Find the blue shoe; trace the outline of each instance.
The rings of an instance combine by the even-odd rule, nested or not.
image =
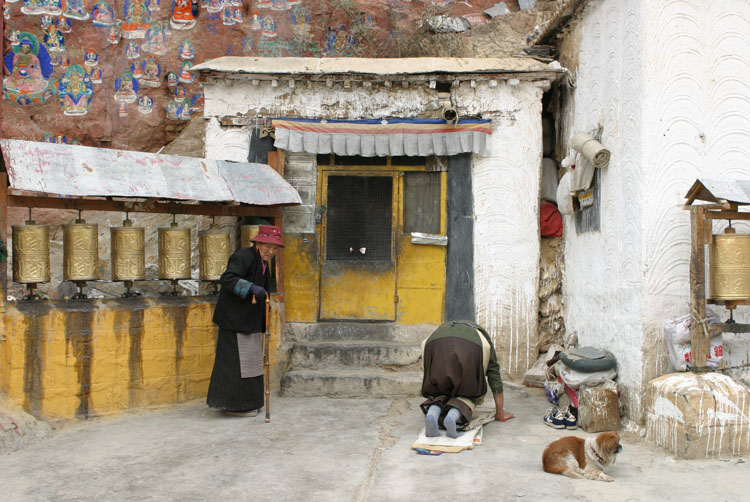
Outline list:
[[[565,417],[562,411],[555,407],[548,409],[543,419],[544,423],[549,426],[558,429],[563,429],[566,427],[565,422]]]
[[[572,413],[569,408],[566,407],[563,411],[563,415],[564,423],[566,429],[577,429],[577,422],[576,418]]]
[[[425,418],[425,435],[428,437],[435,437],[440,436],[437,417],[428,414]]]

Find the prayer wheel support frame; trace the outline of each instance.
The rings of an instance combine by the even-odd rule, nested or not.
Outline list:
[[[7,194],[8,190],[8,178],[7,174],[4,170],[0,172],[0,241],[7,244],[7,227],[8,221],[7,216],[8,198]],[[4,313],[5,309],[4,305],[7,297],[7,260],[0,262],[0,314]],[[4,163],[1,157],[0,162]]]
[[[41,195],[15,195],[8,185],[8,177],[6,172],[0,170],[0,239],[7,243],[7,216],[9,207],[42,208],[85,211],[175,214],[202,216],[232,216],[236,217],[257,216],[264,217],[277,226],[282,227],[282,208],[290,204],[279,204],[271,206],[257,206],[242,204],[192,201],[187,203],[149,198],[141,199],[103,197],[89,198],[83,197],[69,198]],[[4,306],[7,296],[7,260],[0,263],[0,313],[4,312]],[[276,260],[277,264],[276,268],[278,292],[283,297],[283,257],[279,256]]]
[[[690,330],[691,340],[691,348],[693,363],[692,371],[698,372],[715,370],[707,367],[707,357],[710,347],[710,335],[705,323],[707,303],[723,306],[730,310],[741,305],[750,305],[750,298],[746,299],[727,300],[706,298],[706,246],[711,244],[713,239],[712,230],[712,220],[741,220],[750,221],[750,212],[739,212],[738,204],[726,201],[720,201],[714,204],[686,205],[684,209],[689,209],[691,217],[690,297],[692,321]],[[740,332],[750,332],[750,324],[726,323],[723,327],[723,331]]]

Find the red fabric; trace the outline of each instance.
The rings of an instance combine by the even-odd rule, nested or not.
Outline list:
[[[562,218],[560,213],[555,204],[548,202],[543,202],[540,209],[540,217],[541,235],[544,237],[558,237],[562,235]]]
[[[577,408],[578,408],[578,404],[579,392],[576,390],[574,390],[567,386],[563,381],[561,377],[558,377],[558,381],[563,384],[565,390],[569,396],[573,405]]]

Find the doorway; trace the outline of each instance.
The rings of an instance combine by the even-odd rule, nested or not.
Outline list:
[[[325,209],[322,221],[320,298],[319,319],[393,321],[396,317],[396,289],[397,271],[395,241],[398,218],[398,173],[377,171],[348,171],[344,172],[323,172],[321,201]]]

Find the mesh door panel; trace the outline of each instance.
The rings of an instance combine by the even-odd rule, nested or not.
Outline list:
[[[339,260],[366,261],[391,261],[392,192],[393,186],[392,178],[387,176],[328,176],[327,201],[326,260],[331,261]]]

